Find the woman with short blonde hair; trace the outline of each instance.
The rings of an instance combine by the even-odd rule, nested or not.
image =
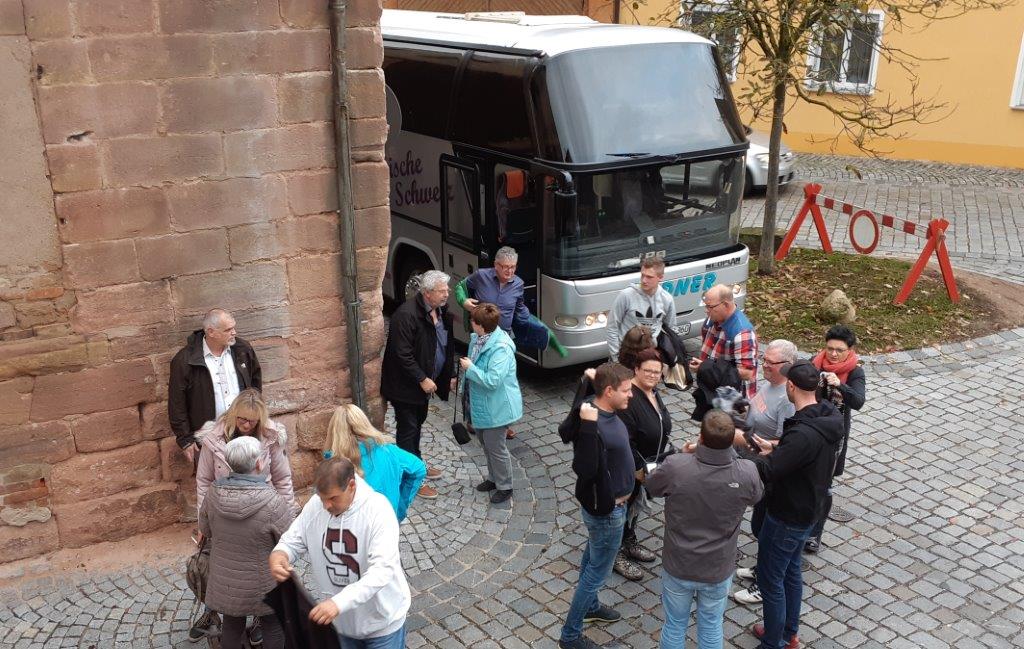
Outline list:
[[[385,434],[374,427],[362,409],[354,404],[346,404],[336,408],[328,426],[327,437],[327,448],[324,452],[325,458],[340,456],[349,460],[358,472],[374,490],[384,495],[390,501],[400,522],[406,517],[407,511],[426,475],[426,465],[421,459],[397,446],[393,437]]]

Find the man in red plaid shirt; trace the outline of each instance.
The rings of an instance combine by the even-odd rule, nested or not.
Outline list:
[[[754,327],[735,303],[731,286],[719,284],[714,286],[705,293],[704,306],[707,316],[702,328],[702,345],[699,357],[691,359],[690,365],[695,372],[702,362],[708,359],[725,359],[734,363],[740,378],[744,381],[747,399],[752,398],[756,394],[757,388],[758,345]]]

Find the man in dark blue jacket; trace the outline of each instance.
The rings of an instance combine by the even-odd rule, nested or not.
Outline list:
[[[613,622],[621,619],[621,614],[599,603],[598,594],[612,570],[615,557],[621,544],[627,502],[633,490],[636,477],[627,429],[615,413],[626,408],[632,395],[632,371],[616,363],[606,363],[597,368],[593,381],[595,393],[593,404],[583,402],[579,410],[579,425],[573,440],[573,469],[577,476],[575,495],[582,507],[581,515],[588,532],[588,542],[582,556],[580,576],[558,644],[563,649],[588,649],[599,646],[582,634],[583,622]]]
[[[787,395],[797,412],[784,422],[782,437],[775,442],[754,437],[763,453],[754,461],[768,494],[765,518],[758,536],[757,584],[763,597],[764,625],[754,625],[753,632],[761,641],[759,649],[794,649],[799,646],[798,631],[802,595],[802,548],[820,514],[828,491],[844,431],[842,416],[831,402],[818,402],[815,393],[820,381],[820,371],[808,361],[801,360],[781,366],[780,371],[787,380]]]

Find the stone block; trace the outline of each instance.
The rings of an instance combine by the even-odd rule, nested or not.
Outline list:
[[[31,421],[45,421],[73,414],[85,414],[129,407],[155,399],[156,378],[152,363],[148,358],[130,361],[68,373],[41,376],[36,378],[32,402]]]
[[[101,498],[55,506],[53,508],[59,531],[61,545],[65,547],[79,547],[103,541],[112,541],[155,530],[179,520],[181,511],[177,496],[178,488],[175,483],[161,483]]]
[[[383,70],[377,68],[366,70],[353,70],[348,73],[348,92],[349,115],[351,119],[384,117],[386,114]]]
[[[32,46],[33,61],[40,86],[68,83],[82,83],[90,80],[90,65],[88,53],[88,42],[84,40],[59,40],[36,43]],[[59,3],[67,6],[67,1]]]
[[[48,516],[49,510],[36,505],[49,505],[49,490],[45,481],[40,479],[22,489],[12,490],[0,497],[0,505],[5,506],[0,513],[0,520],[7,524],[22,525],[34,520],[39,520],[41,514]]]
[[[325,28],[329,27],[328,5],[318,0],[280,0],[281,15],[288,26],[299,29],[318,28]],[[346,11],[352,11],[351,5]],[[368,0],[372,3],[377,0]]]
[[[337,253],[328,255],[303,257],[288,260],[288,272],[290,292],[290,299],[295,302],[314,298],[338,296],[342,294],[341,279],[341,254]]]
[[[85,134],[102,139],[132,135],[147,135],[156,133],[158,114],[157,86],[136,82],[92,85],[70,85],[43,87],[39,89],[39,107],[44,139],[48,144],[58,144],[73,141]]]
[[[371,27],[379,25],[382,15],[382,4],[381,0],[366,0],[362,2],[357,2],[349,5],[346,14],[346,23],[348,27]]]
[[[350,145],[354,152],[360,149],[368,149],[380,147],[386,142],[388,134],[388,126],[385,117],[363,119],[349,119],[349,133]]]
[[[177,230],[189,230],[263,222],[286,217],[288,213],[285,184],[281,179],[271,176],[257,178],[236,178],[218,181],[207,181],[174,186],[167,190],[172,222]]]
[[[334,146],[332,125],[328,123],[313,123],[266,130],[232,133],[224,135],[224,148],[228,174],[234,175],[257,175],[270,172],[315,169],[332,166],[334,162]]]
[[[52,145],[45,148],[50,172],[50,177],[53,189],[55,193],[73,192],[100,189],[102,185],[101,168],[97,146],[93,143],[77,144]]]
[[[72,4],[66,0],[23,0],[25,25],[27,35],[33,40],[63,38],[71,36],[72,32],[71,10]]]
[[[277,336],[288,336],[294,333],[341,325],[343,321],[343,304],[339,297],[334,297],[295,302],[285,305],[234,312],[238,331],[243,332],[244,337],[255,339]]]
[[[337,196],[337,187],[336,170],[332,168],[312,172],[292,174],[287,177],[287,188],[289,207],[294,215],[304,215],[338,211],[339,207]]]
[[[336,395],[339,381],[338,373],[319,376],[314,382],[307,379],[288,379],[275,382],[264,386],[263,393],[271,415],[275,417],[284,413],[301,411],[317,407],[327,407],[337,402]]]
[[[115,494],[128,490],[153,484],[161,481],[161,465],[159,443],[155,441],[147,441],[126,447],[98,453],[81,453],[66,461],[53,465],[50,482],[51,498],[54,504],[66,504]]]
[[[312,484],[317,466],[322,459],[322,454],[318,451],[312,451],[299,449],[292,454],[289,459],[291,464],[293,486],[295,490],[304,489]]]
[[[347,364],[346,355],[346,327],[335,327],[295,335],[288,339],[288,345],[292,376],[309,380],[341,369]]]
[[[82,242],[156,235],[170,231],[171,219],[166,197],[161,189],[128,188],[75,193],[56,197],[55,203],[61,237],[66,243],[78,243]]]
[[[40,424],[29,424],[0,428],[0,468],[8,468],[23,464],[54,463],[70,458],[75,452],[74,442],[68,423],[59,421],[51,421]]]
[[[212,2],[208,0],[157,0],[161,30],[166,33],[191,32],[239,32],[256,31],[275,28],[282,24],[277,0],[218,0]]]
[[[297,445],[299,448],[316,451],[322,451],[328,447],[327,431],[329,423],[335,411],[335,407],[313,411],[308,411],[299,414],[296,430]]]
[[[288,346],[283,338],[273,338],[254,342],[253,346],[261,366],[263,383],[265,384],[287,378],[289,373],[289,361]]]
[[[58,528],[55,520],[51,519],[42,523],[36,522],[21,526],[14,526],[8,525],[0,526],[0,553],[6,561],[14,561],[51,552],[59,548]]]
[[[388,246],[390,241],[390,209],[384,205],[379,207],[366,208],[355,211],[355,241],[357,248],[376,246]]]
[[[0,330],[15,326],[17,322],[14,306],[8,303],[0,302]]]
[[[89,343],[81,336],[72,335],[52,338],[33,337],[3,344],[0,348],[0,379],[9,379],[22,375],[36,375],[80,369],[90,364]]]
[[[357,286],[359,291],[368,291],[381,288],[387,259],[387,247],[369,247],[357,249],[356,258]]]
[[[28,421],[30,412],[33,385],[35,381],[30,377],[21,377],[8,381],[0,382],[0,426],[8,426],[22,424]]]
[[[109,331],[122,327],[134,328],[146,325],[171,321],[174,316],[171,306],[171,294],[167,282],[151,282],[107,287],[91,291],[78,292],[76,305],[71,309],[71,321],[77,331],[94,332]]]
[[[278,85],[278,102],[282,123],[296,123],[322,121],[330,121],[332,117],[333,94],[332,89],[332,78],[330,72],[315,72],[297,75],[282,76]]]
[[[221,34],[214,36],[213,56],[215,69],[218,74],[272,74],[330,70],[330,36],[328,30],[311,30],[307,31],[273,31],[232,34]]]
[[[211,308],[218,307],[234,310],[239,310],[282,303],[287,299],[287,277],[284,264],[275,263],[256,263],[228,270],[199,275],[174,278],[172,291],[174,302],[180,312],[190,314],[204,313]]]
[[[161,472],[165,482],[185,480],[191,477],[194,469],[193,464],[184,454],[174,438],[164,438],[159,441]]]
[[[140,259],[145,260],[141,265],[142,279],[153,280],[207,272],[230,268],[231,264],[228,255],[227,232],[223,229],[211,229],[185,233],[164,235],[157,237],[140,239],[136,241]]]
[[[357,209],[388,205],[390,192],[389,175],[387,164],[383,162],[354,164],[352,168],[353,206]]]
[[[0,493],[7,493],[49,479],[51,472],[50,464],[21,464],[5,470],[0,470]]]
[[[76,13],[76,34],[82,36],[90,36],[112,34],[126,34],[152,32],[155,26],[154,12],[151,3],[137,0],[79,0],[75,3]]]
[[[340,246],[338,229],[336,223],[336,216],[330,215],[316,215],[274,223],[256,224],[233,228],[230,233],[231,261],[236,264],[299,254],[303,252],[329,252],[337,250]]]
[[[386,342],[386,322],[382,314],[379,312],[371,319],[360,322],[360,330],[362,337],[362,358],[364,362],[369,362],[375,359],[379,359],[382,351]]]
[[[134,241],[127,239],[63,245],[65,279],[69,288],[84,289],[135,282],[140,279],[138,262]]]
[[[26,31],[21,0],[0,0],[0,35],[23,35]]]
[[[159,137],[142,137],[110,140],[103,144],[104,155],[103,159],[105,176],[113,185],[158,185],[170,180],[187,180],[217,174],[223,170],[223,159],[220,135],[170,135]]]
[[[141,437],[145,440],[155,440],[174,436],[170,426],[168,416],[167,403],[162,401],[157,403],[147,403],[142,405],[141,410]]]
[[[213,48],[211,37],[203,35],[142,35],[138,36],[88,39],[88,52],[90,68],[96,81],[153,80],[206,75],[212,72]]]
[[[249,76],[236,76],[221,78],[193,79],[182,79],[171,81],[162,89],[161,100],[163,120],[168,132],[193,133],[261,128],[275,125],[277,120],[277,101],[274,81],[272,77]]]
[[[355,27],[346,29],[345,36],[346,66],[348,70],[356,70],[380,68],[383,60],[383,43],[380,29],[376,27]]]
[[[142,441],[139,410],[136,406],[112,411],[96,413],[71,419],[71,428],[78,453],[91,453],[110,450],[132,445]]]

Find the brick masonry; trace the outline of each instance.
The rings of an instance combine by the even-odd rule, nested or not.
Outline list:
[[[298,488],[306,485],[326,410],[348,397],[345,320],[340,297],[338,232],[327,2],[307,0],[131,0],[0,0],[0,91],[3,95],[0,176],[17,179],[0,198],[0,237],[7,245],[0,273],[0,562],[131,535],[174,522],[186,514],[191,471],[170,437],[166,415],[167,363],[210,307],[233,309],[241,335],[254,342],[265,364],[266,394],[275,417],[292,426],[301,422],[306,447],[292,450]],[[347,35],[354,170],[360,292],[365,303],[363,329],[380,328],[380,282],[389,229],[383,147],[385,137],[378,0],[350,3]],[[381,334],[364,342],[369,384],[378,385]]]

